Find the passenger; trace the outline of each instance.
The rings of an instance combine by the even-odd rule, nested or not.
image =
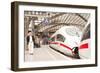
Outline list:
[[[34,37],[32,35],[32,31],[28,31],[28,35],[26,39],[27,39],[28,50],[29,50],[30,55],[33,55],[34,49]]]

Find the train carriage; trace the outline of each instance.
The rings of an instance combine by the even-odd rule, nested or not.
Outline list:
[[[84,32],[85,36],[84,38],[83,31],[78,28],[74,26],[65,26],[63,27],[58,30],[51,36],[50,47],[52,47],[52,48],[61,52],[69,56],[73,56],[72,57],[80,59],[81,58],[86,58],[91,57],[89,55],[91,54],[87,51],[91,51],[90,50],[86,49],[90,47],[88,46],[90,42],[88,41],[90,41],[89,38],[85,38],[88,36],[85,34],[89,34],[89,32],[85,33]]]

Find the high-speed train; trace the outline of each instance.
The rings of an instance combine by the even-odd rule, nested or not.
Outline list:
[[[90,31],[86,29],[85,30],[84,32],[78,28],[74,26],[66,26],[62,27],[54,33],[51,37],[50,43],[50,47],[54,49],[64,53],[65,54],[69,56],[71,56],[78,59],[85,58],[90,58],[90,51],[89,46],[90,48],[89,44],[90,46],[89,42],[90,44],[90,37],[89,39],[90,35]],[[89,29],[89,26],[88,27]]]

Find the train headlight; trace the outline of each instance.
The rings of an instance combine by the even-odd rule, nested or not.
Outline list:
[[[72,52],[74,57],[78,59],[80,59],[79,55],[79,51],[78,47],[74,47],[73,49],[72,47]]]

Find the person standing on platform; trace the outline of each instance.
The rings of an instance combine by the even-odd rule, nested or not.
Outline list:
[[[29,30],[28,33],[27,39],[27,43],[30,55],[33,55],[34,51],[34,36],[32,35],[32,31]]]

